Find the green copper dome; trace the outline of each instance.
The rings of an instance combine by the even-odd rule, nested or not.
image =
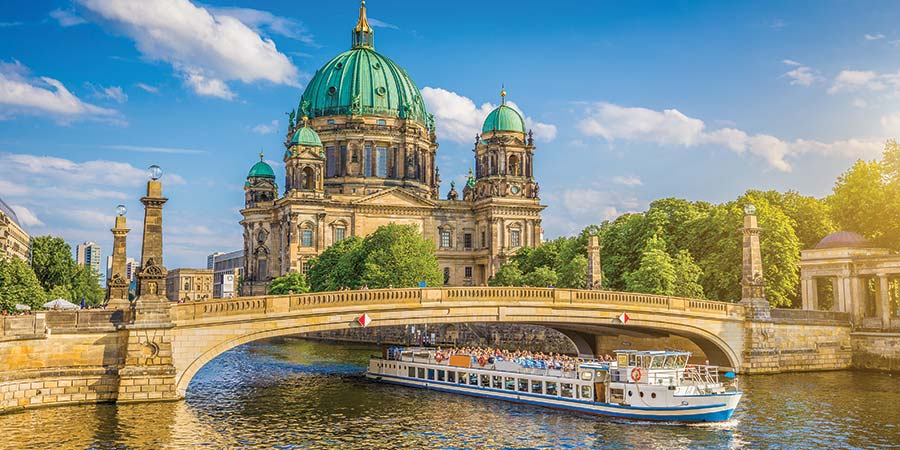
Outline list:
[[[304,124],[304,126],[295,132],[290,142],[291,145],[296,145],[318,147],[322,147],[322,143],[318,135],[315,131]]]
[[[247,178],[267,178],[276,179],[275,174],[271,166],[264,161],[263,160],[264,155],[260,152],[260,159],[251,169],[248,174]]]
[[[300,111],[311,117],[353,114],[405,118],[409,118],[425,124],[427,120],[427,113],[420,91],[404,69],[385,56],[368,47],[358,47],[343,53],[334,58],[318,70],[308,85],[302,97],[306,110]]]
[[[516,110],[503,104],[492,111],[487,117],[484,122],[482,130],[483,133],[498,131],[511,131],[524,133],[526,132],[523,118]]]

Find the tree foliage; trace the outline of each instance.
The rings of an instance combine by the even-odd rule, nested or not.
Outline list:
[[[310,288],[305,275],[298,272],[291,272],[287,274],[276,278],[270,283],[268,290],[268,294],[273,295],[300,294],[309,292]]]
[[[50,236],[42,236],[32,239],[32,267],[41,285],[47,292],[57,286],[70,284],[75,263],[72,254],[71,248],[62,238]]]
[[[32,269],[27,263],[17,258],[0,257],[0,310],[12,312],[16,304],[28,305],[33,309],[39,308],[46,300],[46,295]]]
[[[365,285],[370,288],[405,287],[417,287],[422,280],[429,286],[439,286],[443,284],[443,277],[434,254],[434,244],[422,236],[414,226],[391,224],[379,228],[365,238],[351,237],[333,245],[312,261],[309,270],[309,280],[312,290],[317,292],[322,291],[337,290],[343,287],[358,288]]]
[[[74,265],[72,275],[68,289],[70,295],[67,299],[76,304],[80,304],[81,300],[84,300],[86,305],[93,306],[102,304],[105,299],[105,290],[100,286],[98,278],[95,272],[90,268],[86,266]]]

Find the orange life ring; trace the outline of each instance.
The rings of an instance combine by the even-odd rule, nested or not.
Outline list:
[[[642,378],[642,371],[641,369],[636,367],[637,368],[633,368],[630,375],[633,381],[637,382],[638,381]]]
[[[479,365],[483,367],[484,366],[487,364],[487,358],[483,355],[479,357],[478,360]]]
[[[443,356],[441,353],[437,353],[435,357],[435,361],[438,363],[442,362],[443,358]]]

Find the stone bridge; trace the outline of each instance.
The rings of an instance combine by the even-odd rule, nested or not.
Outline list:
[[[370,327],[415,324],[478,323],[529,323],[557,329],[573,340],[582,355],[610,351],[608,337],[623,336],[642,344],[631,347],[661,348],[690,343],[712,363],[732,368],[741,373],[761,373],[796,370],[827,370],[851,367],[850,324],[847,314],[761,308],[742,304],[610,291],[527,288],[468,287],[347,291],[284,296],[265,296],[169,305],[167,320],[143,324],[132,318],[134,311],[56,311],[4,318],[0,343],[0,411],[51,404],[109,401],[127,402],[183,399],[193,376],[214,357],[241,344],[272,337],[359,327],[357,320],[364,313],[372,319]],[[618,318],[623,312],[630,316],[626,324]]]

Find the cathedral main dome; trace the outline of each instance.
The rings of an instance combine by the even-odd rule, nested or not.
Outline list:
[[[364,115],[412,119],[426,125],[428,117],[420,91],[404,69],[389,58],[374,50],[374,32],[368,23],[363,2],[358,23],[352,33],[352,48],[334,58],[317,71],[302,95],[301,112],[311,118],[336,115]]]

